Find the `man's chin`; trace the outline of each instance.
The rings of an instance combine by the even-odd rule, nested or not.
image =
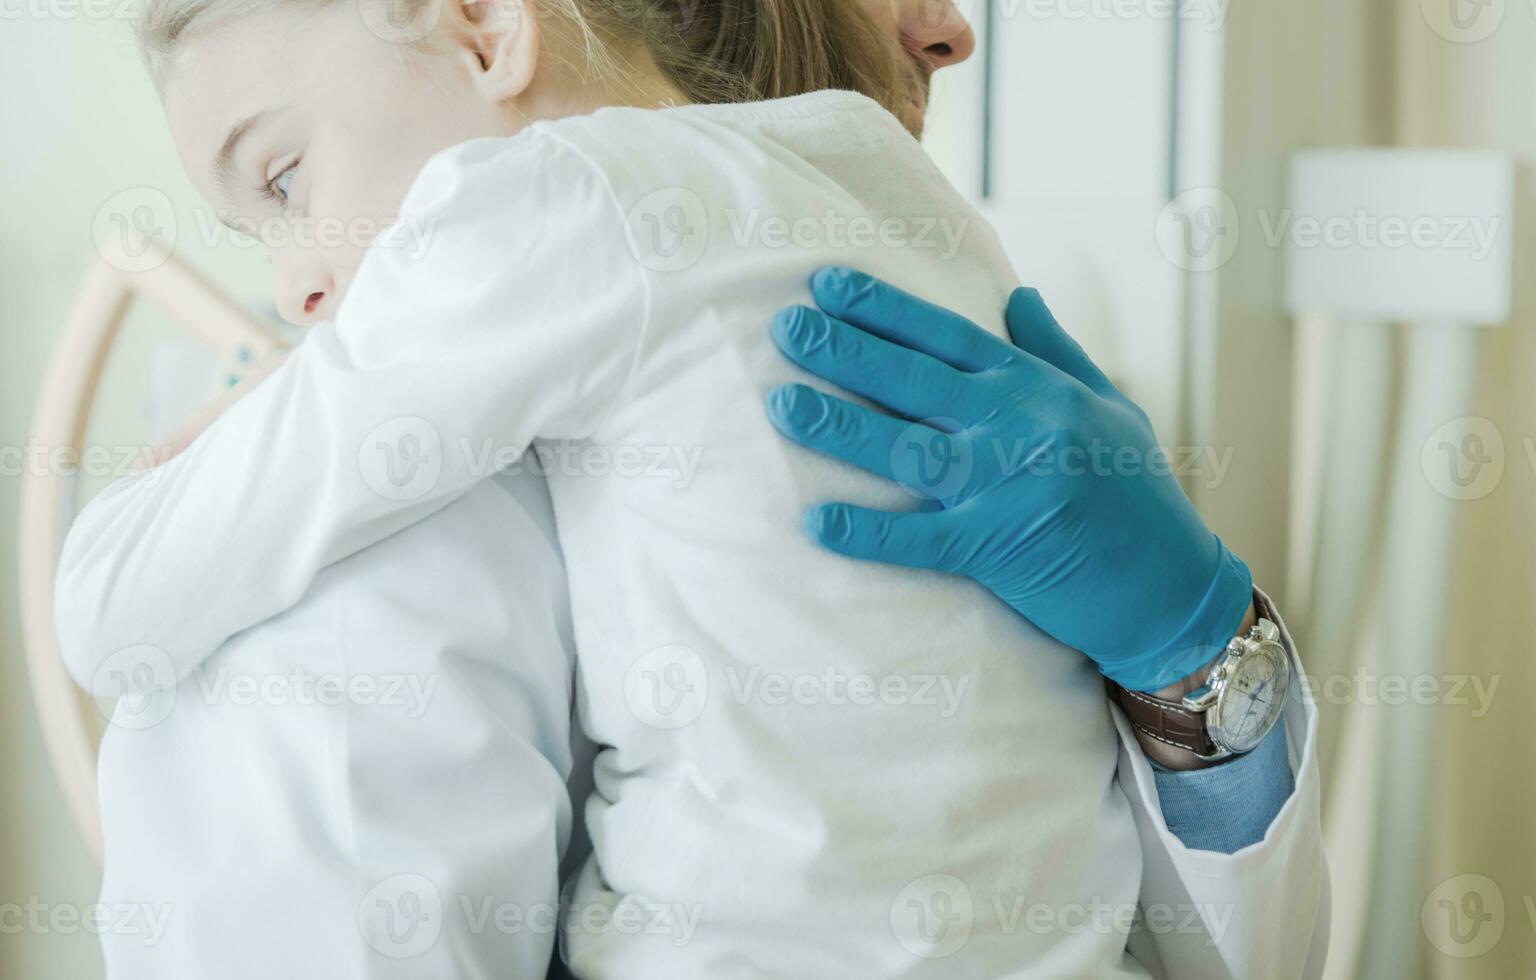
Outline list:
[[[897,118],[913,137],[920,140],[922,136],[924,127],[924,115],[923,111],[914,107],[908,106],[897,114]]]
[[[928,106],[929,86],[924,82],[915,80],[906,97],[896,113],[897,117],[915,138],[921,138]]]

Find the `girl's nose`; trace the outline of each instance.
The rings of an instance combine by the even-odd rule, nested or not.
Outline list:
[[[334,279],[328,272],[318,269],[275,269],[275,295],[278,312],[286,321],[305,327],[331,318],[336,304],[336,289]]]
[[[916,0],[916,3],[901,4],[899,29],[910,45],[917,49],[933,70],[957,64],[969,58],[975,49],[975,37],[966,19],[952,0]]]

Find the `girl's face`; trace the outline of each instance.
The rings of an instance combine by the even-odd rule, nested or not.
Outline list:
[[[532,78],[537,39],[533,23],[487,27],[471,9],[443,12],[442,35],[414,44],[388,39],[359,15],[361,4],[337,2],[310,8],[294,4],[245,18],[183,42],[164,81],[166,111],[178,153],[194,184],[226,223],[263,240],[273,264],[277,310],[291,322],[306,324],[331,318],[374,235],[389,227],[413,178],[434,153],[471,138],[514,134],[538,109]]]
[[[597,92],[562,73],[570,70],[556,57],[539,66],[541,45],[551,39],[521,0],[456,0],[432,5],[436,20],[426,37],[386,17],[387,2],[361,1],[281,6],[183,40],[162,82],[171,133],[187,173],[222,221],[263,241],[273,265],[277,311],[291,323],[308,324],[332,318],[364,254],[378,234],[392,225],[404,195],[426,161],[438,151],[473,138],[512,135],[531,121],[585,112],[605,104],[653,104],[684,99],[660,78],[629,85],[624,92]],[[970,31],[951,0],[858,0],[911,55],[924,81],[937,69],[964,60],[975,46]],[[392,242],[390,247],[417,247],[430,229],[416,229]]]

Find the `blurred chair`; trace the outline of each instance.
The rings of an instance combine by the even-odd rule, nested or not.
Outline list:
[[[69,809],[87,847],[99,862],[101,855],[100,815],[96,789],[96,753],[104,717],[92,700],[75,686],[60,662],[53,624],[53,589],[61,545],[74,513],[76,474],[99,381],[131,303],[146,299],[213,353],[233,381],[265,355],[285,345],[278,333],[244,313],[239,305],[183,264],[157,239],[107,242],[79,289],[46,368],[32,420],[28,445],[47,453],[48,467],[25,467],[20,490],[18,551],[21,627],[33,698],[51,762]]]

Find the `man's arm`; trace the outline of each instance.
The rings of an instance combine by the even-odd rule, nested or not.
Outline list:
[[[1259,746],[1250,753],[1212,762],[1189,750],[1154,738],[1136,727],[1133,731],[1143,753],[1152,764],[1160,808],[1167,827],[1189,849],[1231,853],[1262,840],[1272,822],[1295,789],[1284,724],[1277,724]],[[1204,684],[1212,664],[1208,664],[1180,681],[1152,693],[1159,699],[1175,701]],[[1257,601],[1249,610],[1235,636],[1246,635],[1260,616]],[[1278,623],[1278,615],[1269,609],[1267,618]]]
[[[1215,762],[1204,760],[1189,750],[1159,742],[1136,727],[1135,734],[1142,751],[1152,764],[1159,805],[1166,825],[1187,848],[1230,854],[1262,840],[1275,818],[1295,790],[1284,722],[1276,725],[1260,745],[1250,753]],[[1159,699],[1174,700],[1204,684],[1209,665],[1182,681],[1154,693]],[[1245,635],[1260,616],[1259,602],[1265,602],[1263,616],[1272,622],[1281,623],[1280,615],[1263,600],[1257,599],[1236,635]]]
[[[1166,770],[1185,771],[1214,767],[1219,764],[1201,759],[1197,754],[1187,749],[1157,740],[1138,730],[1137,735],[1140,744],[1147,757],[1158,766]],[[1215,658],[1202,665],[1190,674],[1160,689],[1149,693],[1162,700],[1177,701],[1184,695],[1203,685],[1210,670],[1223,654],[1218,654]],[[1258,614],[1256,605],[1250,605],[1239,627],[1231,633],[1233,637],[1242,636],[1257,622]]]
[[[1321,831],[1321,797],[1316,750],[1316,709],[1304,684],[1293,683],[1281,721],[1258,748],[1230,763],[1186,772],[1157,771],[1140,748],[1130,722],[1116,706],[1112,711],[1121,745],[1117,779],[1133,810],[1142,849],[1141,927],[1132,933],[1128,950],[1157,977],[1310,978],[1320,977],[1328,940],[1330,889]],[[1259,614],[1277,624],[1294,674],[1300,677],[1300,661],[1281,617],[1266,597],[1258,593]]]

